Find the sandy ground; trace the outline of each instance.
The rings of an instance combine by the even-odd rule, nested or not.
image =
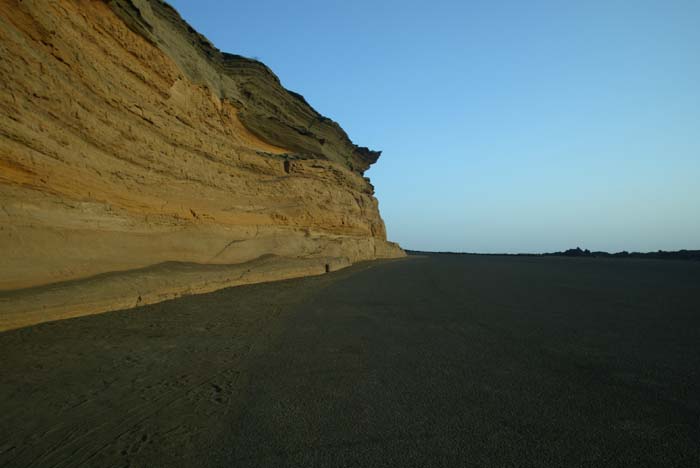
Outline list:
[[[699,467],[700,463],[700,262],[439,255],[363,264],[322,276],[233,288],[129,310],[48,323],[0,334],[0,467],[376,466]]]

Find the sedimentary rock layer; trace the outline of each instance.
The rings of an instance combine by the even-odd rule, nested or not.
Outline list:
[[[13,290],[90,277],[101,273],[133,270],[173,261],[200,264],[240,264],[268,254],[290,259],[336,259],[343,264],[370,259],[403,256],[403,250],[388,241],[371,184],[362,174],[380,154],[353,144],[339,125],[317,113],[302,97],[283,88],[278,78],[261,62],[222,53],[186,24],[170,6],[157,0],[80,1],[76,0],[0,1],[0,290]]]

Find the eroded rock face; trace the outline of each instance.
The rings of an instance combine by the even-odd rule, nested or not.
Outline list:
[[[290,258],[340,258],[349,261],[404,256],[398,245],[388,242],[371,184],[361,175],[380,154],[354,145],[336,123],[316,113],[302,97],[284,89],[275,75],[263,63],[222,53],[189,27],[170,6],[157,0],[72,1],[68,0],[0,1],[0,290],[18,289],[92,276],[100,273],[131,270],[171,261],[211,264],[238,264],[269,254]]]

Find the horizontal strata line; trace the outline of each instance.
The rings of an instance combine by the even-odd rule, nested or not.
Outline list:
[[[186,295],[207,293],[226,287],[317,275],[344,268],[350,265],[349,259],[342,257],[323,257],[302,259],[265,255],[257,259],[241,264],[211,265],[177,262],[167,262],[139,269],[117,272],[105,273],[84,279],[0,293],[0,331],[24,327],[44,322],[77,317],[156,303]]]

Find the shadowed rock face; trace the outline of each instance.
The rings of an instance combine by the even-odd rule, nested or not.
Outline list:
[[[301,95],[284,89],[276,75],[263,63],[237,55],[221,52],[204,37],[189,26],[168,3],[154,0],[109,1],[110,7],[123,19],[126,25],[163,51],[176,62],[180,70],[192,81],[204,85],[215,93],[218,97],[235,103],[239,117],[248,130],[269,143],[283,147],[297,154],[313,158],[331,160],[345,165],[361,174],[378,159],[380,152],[354,145],[337,123],[315,111]]]
[[[87,277],[106,272],[131,270],[170,261],[210,264],[238,264],[269,254],[291,258],[336,258],[346,262],[405,255],[398,245],[388,242],[371,184],[361,175],[380,154],[353,144],[337,123],[318,114],[301,96],[283,89],[278,79],[263,63],[219,51],[181,19],[172,7],[157,0],[117,0],[106,2],[0,0],[0,259],[0,290],[23,288]]]

